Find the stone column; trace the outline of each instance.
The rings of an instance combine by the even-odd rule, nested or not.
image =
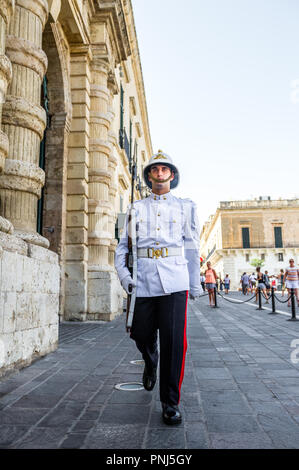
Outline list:
[[[88,250],[87,246],[88,238],[88,178],[89,156],[90,84],[90,64],[91,56],[90,45],[79,45],[71,46],[71,70],[72,116],[71,131],[69,137],[69,146],[67,176],[67,217],[66,240],[66,264],[65,271],[66,275],[65,292],[65,319],[86,321],[87,303],[87,277]]]
[[[111,116],[108,112],[108,105],[110,92],[107,85],[109,65],[103,60],[99,59],[94,59],[92,65],[91,103],[90,122],[90,146],[89,189],[89,234],[88,238],[89,248],[89,270],[93,270],[93,266],[97,270],[110,270],[108,250],[110,245],[111,237],[109,230],[109,213],[110,209],[109,198],[109,188],[111,177],[109,170],[109,157],[111,149],[111,145],[108,141],[108,132],[111,120]]]
[[[113,150],[117,147],[117,137],[111,129],[108,139],[112,148],[109,156],[109,160],[108,164],[109,170],[111,176],[111,180],[109,188],[109,198],[110,208],[108,222],[109,231],[112,237],[110,242],[109,251],[109,264],[113,270],[114,268],[114,255],[117,244],[117,240],[115,238],[115,227],[117,216],[115,209],[116,204],[115,200],[117,195],[118,189],[117,180],[116,182],[117,174],[117,170],[116,172],[118,162]],[[116,87],[116,83],[111,73],[110,75],[108,84],[110,93],[109,96],[109,100],[108,111],[111,117],[112,124],[115,117],[115,112],[113,108],[113,101],[114,95],[117,91]]]
[[[12,77],[3,111],[2,121],[4,132],[8,135],[9,149],[5,164],[5,174],[0,177],[0,196],[1,200],[0,215],[10,220],[15,228],[15,233],[25,240],[47,248],[49,244],[48,240],[36,233],[37,213],[37,202],[40,197],[45,178],[44,171],[39,166],[40,143],[46,124],[46,115],[44,109],[40,106],[41,84],[47,68],[47,58],[41,47],[43,30],[48,16],[48,2],[44,0],[16,0],[15,12],[10,24],[6,44],[6,52],[12,64]]]
[[[111,244],[114,237],[114,226],[112,235],[111,219],[112,213],[110,188],[112,175],[111,168],[113,164],[112,149],[112,144],[109,138],[109,130],[114,114],[111,107],[111,92],[109,88],[109,65],[104,59],[94,57],[92,67],[91,103],[90,124],[90,141],[89,194],[89,228],[88,247],[89,251],[88,274],[88,318],[95,320],[111,320],[120,312],[120,293],[115,291],[117,280],[114,268],[111,262]]]
[[[2,113],[3,103],[5,102],[7,89],[12,77],[12,71],[11,62],[5,54],[5,40],[7,31],[14,8],[14,0],[5,0],[0,2],[0,30],[2,34],[0,36],[0,174],[3,173],[5,165],[5,160],[8,153],[9,144],[7,135],[1,130]],[[11,233],[13,232],[13,225],[7,220],[0,216],[0,231]]]

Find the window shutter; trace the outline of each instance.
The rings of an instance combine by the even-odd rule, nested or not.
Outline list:
[[[244,228],[243,226],[242,230],[242,234],[243,248],[250,248],[250,241],[249,232],[249,228]]]
[[[276,248],[280,248],[283,247],[282,238],[282,231],[281,227],[274,227],[275,246]]]

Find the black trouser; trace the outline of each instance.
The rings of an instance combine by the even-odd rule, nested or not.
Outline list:
[[[157,331],[159,328],[160,348],[160,398],[161,402],[176,406],[180,400],[180,391],[184,373],[185,356],[187,347],[186,332],[187,307],[188,291],[180,291],[165,296],[151,297],[137,297],[135,307],[133,321],[131,331],[131,338],[135,341],[149,371],[157,367],[159,358],[157,344]]]
[[[201,285],[203,289],[204,292],[205,290],[205,282],[201,282]]]

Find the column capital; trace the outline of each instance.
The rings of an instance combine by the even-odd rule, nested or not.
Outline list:
[[[104,73],[108,75],[110,68],[109,60],[108,59],[105,55],[99,54],[99,53],[98,49],[95,53],[95,51],[96,50],[92,49],[92,53],[91,68],[92,72],[100,72]]]

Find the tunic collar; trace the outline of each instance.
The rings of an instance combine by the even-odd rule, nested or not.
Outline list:
[[[169,192],[162,195],[158,195],[152,192],[150,195],[150,199],[160,201],[169,201],[172,197],[172,195],[170,191]]]

